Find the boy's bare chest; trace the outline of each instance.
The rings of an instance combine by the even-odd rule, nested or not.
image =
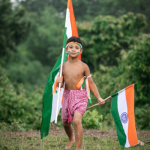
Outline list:
[[[71,65],[73,66],[69,65],[65,67],[63,71],[64,78],[67,79],[72,79],[70,78],[75,79],[79,79],[83,77],[84,75],[84,68],[80,65],[75,65],[77,66],[73,65],[75,66]]]

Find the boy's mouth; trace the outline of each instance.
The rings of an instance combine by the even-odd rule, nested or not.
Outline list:
[[[77,53],[72,53],[70,54],[75,55]]]

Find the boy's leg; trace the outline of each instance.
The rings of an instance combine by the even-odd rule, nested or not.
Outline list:
[[[73,124],[75,131],[75,136],[76,146],[76,150],[81,150],[82,139],[83,135],[82,122],[82,114],[78,112],[76,112],[75,111],[73,120]]]
[[[70,149],[72,145],[75,141],[73,134],[73,129],[70,121],[68,124],[68,122],[64,122],[66,123],[63,123],[64,128],[67,135],[69,139],[69,140],[65,148],[66,149]]]

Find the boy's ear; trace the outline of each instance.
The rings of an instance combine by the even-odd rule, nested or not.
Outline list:
[[[81,55],[82,54],[83,50],[82,48],[80,51]]]

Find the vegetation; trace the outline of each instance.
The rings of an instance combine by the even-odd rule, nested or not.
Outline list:
[[[17,150],[24,149],[49,150],[63,150],[68,140],[66,135],[57,135],[51,135],[47,137],[42,140],[40,139],[40,135],[38,135],[35,133],[31,131],[30,135],[25,134],[23,135],[20,134],[0,133],[1,140],[0,147],[2,149],[6,149]],[[114,150],[125,150],[126,148],[120,146],[116,136],[113,136],[105,135],[105,131],[104,134],[98,136],[90,134],[88,135],[83,136],[83,138],[82,149],[99,150],[111,149]],[[131,150],[149,150],[149,145],[147,144],[143,146],[137,145],[130,148],[128,149]],[[138,139],[144,142],[147,142],[150,138],[141,136]],[[72,150],[76,149],[75,148],[75,144],[74,143],[71,149]],[[101,133],[100,130],[99,133]]]
[[[98,111],[95,109],[92,111],[87,110],[85,113],[82,121],[83,127],[88,128],[100,128],[101,126],[101,122],[103,119],[103,115],[98,115]]]
[[[32,93],[25,90],[23,86],[24,85],[18,84],[16,90],[14,87],[7,77],[2,68],[0,68],[0,118],[1,122],[3,122],[0,127],[1,128],[4,126],[8,126],[4,124],[6,123],[10,125],[10,127],[9,131],[17,131],[18,129],[21,131],[23,131],[33,129],[39,129],[41,124],[41,116],[42,103],[41,98],[42,100],[42,93],[44,92],[39,90],[41,89],[38,89],[33,92]]]
[[[141,36],[141,33],[143,29],[146,25],[145,16],[141,14],[136,15],[132,13],[128,13],[128,14],[122,16],[118,18],[117,18],[110,16],[102,17],[104,16],[99,16],[95,18],[93,22],[87,23],[83,23],[79,24],[79,32],[84,44],[83,49],[86,49],[85,50],[82,56],[84,63],[85,61],[88,65],[89,63],[90,68],[96,71],[99,69],[99,65],[96,64],[101,64],[107,66],[118,66],[118,59],[122,50],[129,51],[130,46],[134,44],[135,40],[135,37]],[[84,25],[87,24],[86,26]]]
[[[1,122],[0,127],[1,131],[4,126],[8,127],[9,131],[24,131],[32,129],[39,130],[41,124],[42,100],[43,91],[50,72],[61,52],[63,41],[63,31],[65,22],[66,4],[66,0],[59,1],[55,0],[47,1],[49,0],[33,0],[19,1],[13,5],[10,0],[1,0],[0,3],[0,86],[0,118]],[[149,92],[150,86],[149,82],[150,78],[150,36],[148,26],[149,26],[150,14],[149,2],[144,0],[143,1],[137,0],[133,2],[116,0],[115,2],[111,0],[100,1],[100,0],[93,1],[81,0],[72,0],[76,17],[79,34],[84,43],[83,47],[84,51],[82,56],[82,60],[89,65],[92,75],[102,97],[105,98],[110,95],[135,82],[135,111],[136,127],[139,129],[150,129],[150,94]],[[113,124],[113,119],[110,113],[111,100],[107,100],[105,105],[96,107],[86,112],[82,122],[85,128],[101,128],[101,123],[105,123],[110,128]],[[60,115],[59,116],[58,128],[62,126]],[[93,95],[92,95],[93,104],[98,102]]]
[[[137,13],[141,13],[145,15],[148,23],[150,25],[150,11],[149,4],[150,6],[150,1],[144,0],[136,0],[132,1],[128,0],[122,1],[124,0],[114,0],[116,1],[110,0],[104,0],[106,1],[98,0],[92,0],[94,1],[86,0],[72,0],[75,14],[77,22],[78,21],[85,21],[93,20],[93,17],[95,17],[99,15],[111,15],[117,17],[118,17],[125,14],[129,12]],[[65,17],[66,9],[66,0],[50,0],[52,1],[45,0],[41,1],[39,0],[33,1],[35,0],[28,0],[24,1],[21,1],[21,3],[27,10],[28,11],[32,12],[36,12],[39,14],[44,10],[46,6],[55,8],[61,16]],[[147,27],[145,31],[146,32],[150,32],[150,28]]]
[[[13,55],[16,50],[16,46],[22,41],[27,34],[27,32],[30,26],[30,22],[29,21],[25,19],[25,9],[22,7],[17,7],[16,9],[12,9],[12,5],[9,0],[4,0],[0,1],[0,50],[1,48],[0,57],[1,57],[0,62],[1,65],[6,66],[6,63],[10,61],[9,57],[10,58]]]

